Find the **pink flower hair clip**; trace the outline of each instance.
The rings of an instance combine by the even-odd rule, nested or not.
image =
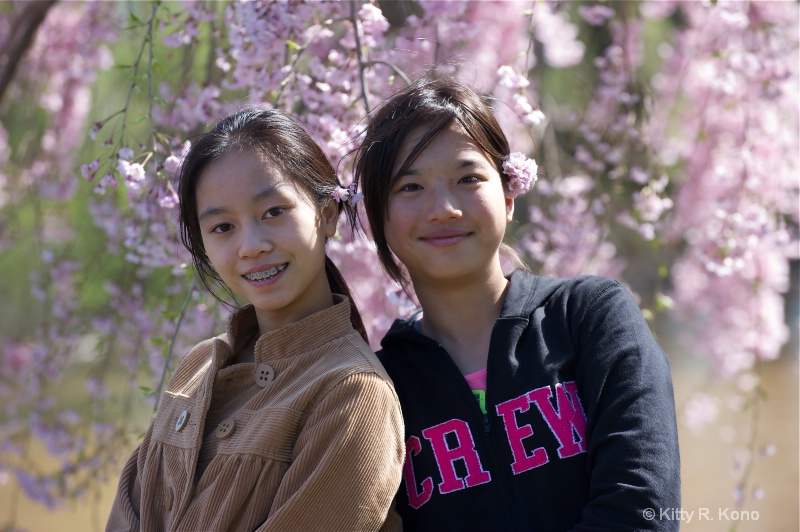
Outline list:
[[[503,158],[503,173],[509,178],[508,189],[506,195],[511,198],[515,198],[520,195],[528,192],[537,180],[537,174],[538,166],[534,159],[529,158],[520,152],[513,152]]]
[[[338,186],[331,192],[331,195],[337,203],[341,203],[343,201],[347,201],[351,206],[355,206],[363,197],[364,194],[355,192],[355,184],[352,183],[346,188]]]

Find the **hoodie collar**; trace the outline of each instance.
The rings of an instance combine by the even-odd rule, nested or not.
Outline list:
[[[499,320],[522,319],[528,319],[533,310],[544,303],[556,289],[559,283],[554,278],[538,276],[526,271],[516,269],[509,277],[510,284],[504,298]],[[402,318],[396,320],[381,342],[383,348],[395,342],[436,343],[435,341],[425,336],[415,329],[413,325],[416,315],[409,318]]]

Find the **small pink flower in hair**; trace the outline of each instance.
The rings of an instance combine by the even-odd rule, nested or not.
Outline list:
[[[347,200],[351,192],[346,188],[338,186],[332,190],[331,194],[335,201],[339,203]]]
[[[354,205],[363,198],[363,194],[355,192],[355,184],[351,184],[346,188],[338,186],[330,193],[337,203],[344,201],[347,201],[350,205]]]
[[[534,159],[529,158],[520,152],[514,152],[504,157],[503,168],[503,172],[509,179],[507,197],[514,198],[525,193],[533,186],[537,179],[537,173],[538,167]]]

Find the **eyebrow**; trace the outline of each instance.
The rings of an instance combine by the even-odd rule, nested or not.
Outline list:
[[[482,161],[479,159],[466,158],[464,159],[458,159],[456,169],[461,170],[466,168],[470,168],[482,166]],[[395,178],[395,180],[407,176],[415,176],[419,174],[420,171],[408,168],[406,170],[399,172]]]
[[[229,211],[222,207],[217,207],[212,205],[203,211],[198,217],[198,222],[201,223],[206,220],[215,216],[225,214]],[[253,196],[250,200],[250,204],[256,204],[273,195],[277,192],[277,187],[273,185],[269,185],[265,189]]]

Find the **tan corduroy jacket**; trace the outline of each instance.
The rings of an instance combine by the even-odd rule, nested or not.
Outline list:
[[[248,531],[259,530],[314,531],[400,529],[400,521],[390,504],[401,480],[404,453],[402,416],[392,383],[373,353],[351,325],[349,300],[335,294],[336,305],[259,338],[255,346],[255,363],[227,364],[258,328],[253,307],[246,307],[233,315],[227,334],[198,344],[179,364],[165,392],[157,414],[142,443],[126,463],[106,529],[110,531]]]

